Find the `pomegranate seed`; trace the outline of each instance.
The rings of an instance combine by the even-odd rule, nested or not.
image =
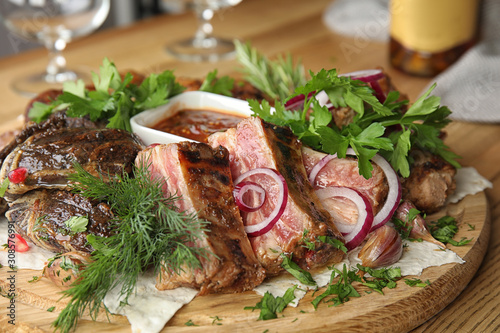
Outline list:
[[[8,178],[11,183],[18,184],[24,182],[27,177],[28,173],[28,171],[27,169],[23,167],[20,167],[13,170],[8,173]]]

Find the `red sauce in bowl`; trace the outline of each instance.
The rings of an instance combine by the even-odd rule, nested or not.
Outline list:
[[[239,115],[209,110],[193,110],[185,109],[179,111],[172,116],[162,120],[151,128],[201,142],[207,142],[208,136],[216,132],[223,131],[230,128],[236,127],[237,123],[244,119],[244,117]]]

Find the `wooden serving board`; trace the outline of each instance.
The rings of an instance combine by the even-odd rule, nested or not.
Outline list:
[[[454,239],[473,238],[472,242],[462,247],[447,246],[465,260],[465,264],[449,264],[425,269],[419,278],[423,281],[430,280],[431,284],[424,288],[407,286],[402,279],[395,289],[384,289],[385,295],[374,293],[365,293],[363,287],[356,287],[363,297],[353,299],[341,306],[332,307],[322,304],[315,311],[311,303],[313,297],[310,291],[296,308],[288,307],[276,320],[258,321],[259,311],[244,310],[244,306],[253,306],[262,298],[253,292],[227,295],[211,295],[198,297],[178,311],[176,315],[167,323],[164,332],[200,332],[204,331],[253,332],[285,332],[311,330],[323,332],[336,330],[354,332],[406,332],[418,326],[436,314],[454,300],[462,291],[473,277],[485,254],[489,237],[490,224],[489,209],[484,192],[466,198],[457,204],[449,205],[439,213],[427,218],[434,220],[443,215],[450,215],[456,217],[459,224],[459,232]],[[40,275],[39,271],[19,270],[16,276],[16,289],[18,293],[16,301],[16,327],[8,324],[6,318],[6,298],[0,296],[0,333],[3,329],[7,332],[52,332],[50,324],[66,304],[65,300],[60,300],[59,290],[47,280],[43,279],[35,283],[27,283],[36,275]],[[111,316],[109,322],[103,314],[96,322],[84,319],[80,321],[76,332],[130,332],[130,326],[123,316]],[[8,268],[4,267],[0,271],[0,285],[4,291],[8,284],[6,280]],[[199,326],[186,326],[188,320]],[[46,311],[52,306],[56,307],[53,312]]]

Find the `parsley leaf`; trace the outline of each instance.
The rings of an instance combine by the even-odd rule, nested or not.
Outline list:
[[[312,303],[315,309],[317,309],[318,305],[326,298],[330,296],[336,295],[324,302],[333,302],[333,306],[337,306],[349,301],[350,297],[360,297],[360,295],[352,285],[352,282],[361,281],[361,277],[357,276],[355,271],[348,270],[346,265],[344,264],[342,272],[341,271],[333,267],[332,275],[332,279],[335,274],[340,275],[339,280],[335,283],[330,283],[325,291],[314,299],[311,303]]]
[[[154,108],[167,103],[169,98],[182,92],[185,88],[176,82],[172,71],[165,71],[159,74],[151,74],[138,86],[132,83],[133,77],[129,72],[122,78],[114,64],[105,57],[98,73],[92,73],[92,79],[95,90],[88,90],[82,81],[65,84],[62,93],[53,102],[46,104],[35,102],[28,113],[30,118],[37,122],[45,120],[53,113],[65,109],[68,117],[89,117],[91,121],[108,120],[107,127],[131,131],[130,118],[145,110]]]
[[[415,278],[411,279],[405,278],[405,280],[404,280],[407,285],[413,287],[421,287],[423,288],[431,284],[429,280],[427,280],[424,282],[419,279]]]
[[[335,69],[327,70],[323,69],[316,73],[310,73],[311,79],[303,85],[289,91],[285,99],[276,100],[274,113],[268,103],[264,101],[261,106],[255,101],[250,104],[254,113],[269,122],[282,126],[289,126],[296,136],[306,145],[329,154],[335,154],[344,158],[349,147],[354,150],[358,159],[359,173],[369,179],[373,169],[370,159],[378,152],[387,159],[396,171],[404,177],[409,177],[411,160],[409,152],[413,147],[429,151],[441,157],[455,167],[461,167],[456,160],[459,156],[450,151],[440,138],[440,130],[449,123],[450,109],[439,105],[440,97],[430,96],[435,84],[404,113],[403,111],[409,101],[399,101],[399,93],[395,91],[390,92],[383,104],[376,98],[373,90],[364,82],[338,75]],[[355,113],[352,122],[341,127],[336,125],[329,109],[325,106],[321,106],[316,98],[319,92],[325,92],[334,108],[351,108]],[[299,96],[304,99],[304,103],[291,103],[295,110],[286,110],[286,102]]]
[[[252,311],[257,309],[261,311],[258,320],[266,320],[273,319],[277,318],[277,313],[281,313],[285,309],[287,305],[295,299],[294,291],[298,288],[296,285],[287,290],[283,296],[274,297],[271,293],[267,292],[264,295],[261,301],[257,303],[255,307],[245,307],[244,310],[252,310]]]
[[[217,78],[217,70],[213,70],[215,71],[210,72],[202,83],[199,89],[201,91],[209,92],[222,95],[228,96],[232,96],[232,91],[234,84],[234,79],[227,77],[229,76],[224,76],[220,78]]]
[[[70,227],[70,229],[72,233],[83,232],[87,230],[87,227],[89,220],[87,217],[81,216],[73,216],[64,222],[69,229]]]
[[[439,219],[435,221],[430,222],[429,227],[432,236],[437,240],[443,243],[449,243],[454,246],[463,246],[467,244],[472,241],[472,238],[467,240],[464,236],[459,242],[452,239],[458,231],[456,219],[450,216],[444,216]]]
[[[310,285],[312,286],[316,285],[316,283],[312,277],[311,273],[301,268],[287,256],[282,253],[281,255],[283,259],[281,266],[283,268],[302,283],[306,285]]]

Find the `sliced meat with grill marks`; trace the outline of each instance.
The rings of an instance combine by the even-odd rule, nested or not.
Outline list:
[[[196,246],[207,249],[211,254],[206,258],[200,256],[201,268],[193,270],[186,268],[178,275],[163,269],[157,280],[157,288],[162,290],[185,286],[199,288],[201,294],[239,292],[252,289],[261,283],[265,277],[265,272],[257,260],[244,230],[243,222],[232,194],[233,186],[229,167],[228,152],[224,147],[213,149],[205,143],[182,142],[177,144],[159,145],[142,150],[137,157],[136,164],[148,166],[152,178],[166,180],[163,190],[167,198],[173,195],[181,197],[175,203],[178,210],[189,214],[194,213],[201,219],[210,222],[202,239],[198,239]]]
[[[282,253],[292,255],[293,260],[305,269],[312,269],[324,266],[341,260],[343,256],[342,252],[329,244],[317,241],[317,236],[326,236],[343,241],[343,237],[338,231],[331,216],[323,207],[308,180],[301,154],[301,144],[288,128],[276,126],[265,122],[259,118],[251,117],[240,122],[235,129],[215,134],[209,137],[209,143],[214,147],[223,146],[229,148],[232,176],[234,180],[246,172],[258,168],[270,168],[278,171],[285,179],[289,190],[286,208],[278,221],[270,231],[257,237],[250,237],[250,241],[259,260],[269,275],[275,275],[281,271]],[[275,183],[268,181],[267,176],[255,175],[247,179],[260,185],[266,190],[267,198],[262,208],[254,212],[242,213],[245,225],[253,225],[262,221],[272,210],[279,194]],[[315,251],[306,249],[306,240],[315,242],[316,247]],[[304,234],[308,235],[305,240]]]
[[[373,169],[371,178],[366,179],[359,174],[358,161],[356,158],[347,157],[345,158],[335,158],[328,162],[320,171],[317,175],[313,185],[316,188],[324,188],[332,186],[353,188],[364,196],[370,202],[374,215],[381,209],[386,199],[389,189],[386,177],[382,169],[374,163],[372,163]],[[327,154],[313,150],[303,146],[302,151],[305,169],[308,175],[310,174],[315,165],[323,159]]]
[[[106,179],[109,175],[120,174],[124,171],[131,172],[135,157],[143,146],[136,136],[123,130],[109,129],[63,128],[34,134],[15,147],[5,159],[0,170],[0,182],[6,178],[9,172],[22,166],[27,169],[28,175],[25,181],[18,184],[10,183],[5,198],[9,201],[31,190],[40,188],[55,189],[65,189],[68,184],[68,176],[76,171],[73,166],[75,161],[92,175],[102,177]]]
[[[113,217],[110,207],[106,204],[93,201],[79,195],[67,191],[51,190],[35,190],[27,193],[18,199],[10,203],[10,208],[5,214],[8,220],[14,223],[16,232],[38,246],[51,251],[58,252],[81,251],[89,253],[93,251],[92,247],[87,243],[86,236],[90,234],[101,236],[109,236],[111,228],[111,221]],[[88,217],[87,231],[83,232],[72,233],[69,227],[64,223],[74,216]]]

